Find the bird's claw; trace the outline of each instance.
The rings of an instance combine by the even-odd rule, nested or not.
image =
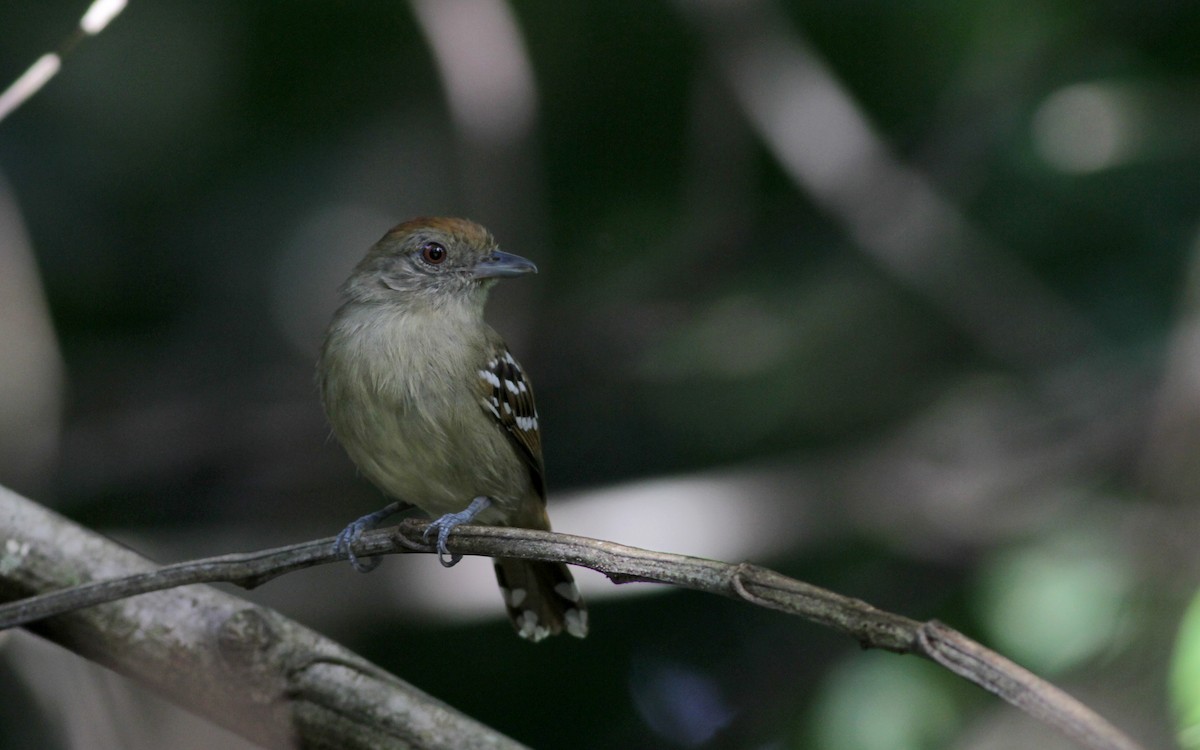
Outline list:
[[[382,556],[373,556],[362,560],[355,554],[354,547],[363,533],[377,527],[379,523],[403,509],[407,505],[400,502],[393,502],[380,510],[364,516],[347,525],[335,538],[333,549],[334,555],[346,557],[354,569],[361,573],[367,573],[377,568],[382,561]]]
[[[350,524],[338,534],[335,540],[333,550],[336,555],[346,557],[354,569],[362,574],[372,571],[382,562],[382,558],[378,556],[362,559],[355,554],[354,545],[364,532],[369,529],[368,524],[363,523],[364,519],[358,519]]]
[[[464,522],[451,517],[461,515],[453,512],[431,522],[423,534],[423,538],[428,541],[431,533],[436,530],[437,534],[436,552],[440,563],[445,567],[452,567],[462,559],[462,554],[449,553],[446,544],[450,531],[456,526]],[[448,560],[444,555],[449,555]]]
[[[422,536],[427,542],[432,532],[437,531],[436,554],[441,565],[448,568],[454,566],[462,559],[463,555],[449,552],[447,545],[449,535],[455,527],[470,522],[490,505],[490,500],[483,496],[474,499],[470,505],[465,510],[455,513],[448,513],[430,522]]]

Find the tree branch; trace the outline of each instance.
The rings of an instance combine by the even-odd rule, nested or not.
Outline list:
[[[190,582],[183,571],[165,585],[153,562],[0,486],[0,601],[65,588],[97,577],[115,580],[82,586],[94,592],[71,603],[109,601],[83,610],[53,609],[66,614],[40,620],[29,629],[89,659],[136,680],[182,706],[265,747],[293,750],[297,747],[362,750],[386,748],[516,750],[523,746],[444,704],[335,643],[273,611],[205,586],[189,586],[114,602],[114,581],[141,581],[139,591],[153,591]],[[280,565],[266,553],[241,555],[252,566]],[[200,565],[192,580],[219,580]],[[317,549],[317,543],[296,547]]]
[[[667,584],[717,594],[795,615],[852,636],[864,647],[921,655],[995,694],[1034,717],[1054,727],[1084,747],[1099,750],[1139,750],[1139,745],[1091,710],[1062,691],[1005,658],[937,621],[922,623],[748,563],[736,564],[642,549],[579,536],[512,528],[460,526],[451,534],[449,546],[453,553],[557,561],[591,568],[608,576],[614,583],[647,582]],[[115,579],[80,585],[0,606],[0,627],[9,627],[139,594],[196,583],[225,581],[251,588],[286,572],[342,559],[332,552],[332,537],[265,551],[229,555],[176,564]],[[409,519],[394,527],[366,532],[355,548],[360,556],[435,551],[422,535],[427,523]]]

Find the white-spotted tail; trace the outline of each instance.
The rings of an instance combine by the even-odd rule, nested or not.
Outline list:
[[[494,560],[496,575],[509,616],[518,635],[533,642],[563,632],[578,638],[586,637],[588,629],[588,612],[568,567],[561,563],[540,562],[501,558]]]

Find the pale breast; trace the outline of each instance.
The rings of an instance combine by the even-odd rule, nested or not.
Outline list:
[[[364,475],[391,496],[412,503],[434,516],[464,509],[475,496],[487,495],[496,506],[479,519],[487,523],[504,523],[506,512],[532,491],[529,474],[503,430],[486,418],[478,402],[474,380],[479,365],[472,360],[485,344],[462,335],[468,326],[440,325],[414,326],[406,315],[384,320],[351,310],[335,321],[322,352],[321,387],[326,411],[336,436]]]

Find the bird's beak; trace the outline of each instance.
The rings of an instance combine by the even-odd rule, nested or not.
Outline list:
[[[537,266],[531,261],[522,257],[500,251],[493,251],[475,264],[472,273],[475,279],[479,279],[516,277],[528,273],[537,273]]]

